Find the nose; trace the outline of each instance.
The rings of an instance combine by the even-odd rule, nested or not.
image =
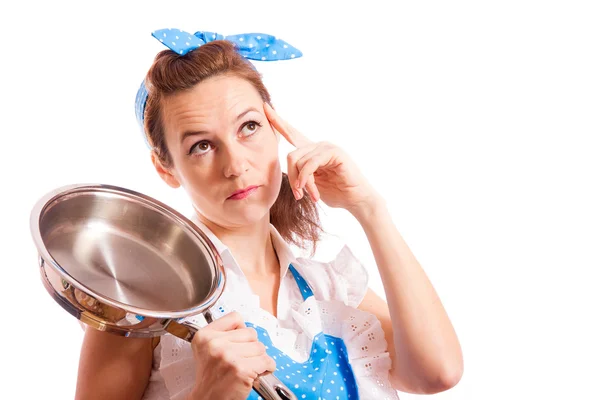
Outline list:
[[[240,176],[246,172],[249,168],[249,164],[246,155],[242,146],[237,145],[233,144],[224,149],[224,161],[223,172],[224,176],[228,178]]]

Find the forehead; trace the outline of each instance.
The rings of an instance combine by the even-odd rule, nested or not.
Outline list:
[[[212,123],[216,121],[229,122],[232,116],[237,115],[247,107],[253,106],[261,111],[263,102],[258,92],[251,83],[241,78],[224,75],[220,75],[205,80],[188,90],[178,92],[163,99],[162,112],[166,131],[179,131],[183,125],[199,123]]]

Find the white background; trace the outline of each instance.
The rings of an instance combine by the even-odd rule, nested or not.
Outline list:
[[[280,114],[313,140],[328,140],[343,147],[387,200],[395,223],[436,288],[457,331],[464,352],[465,370],[461,383],[449,391],[431,396],[436,399],[599,399],[598,268],[600,264],[600,163],[598,139],[600,131],[600,17],[595,1],[475,1],[370,2],[196,1],[48,2],[4,1],[0,11],[2,179],[0,244],[2,261],[2,398],[43,398],[62,399],[73,398],[82,333],[77,321],[55,304],[44,290],[37,271],[37,254],[29,233],[29,212],[38,198],[54,188],[73,183],[108,183],[141,191],[188,213],[191,208],[184,192],[169,189],[154,172],[134,118],[134,96],[155,54],[164,48],[149,33],[160,28],[216,31],[225,34],[260,32],[274,34],[304,51],[304,57],[289,62],[257,63]],[[325,227],[339,243],[346,242],[370,270],[372,288],[384,295],[376,265],[361,228],[345,210],[322,208]],[[320,257],[335,255],[333,240],[323,247]],[[281,147],[282,166],[291,147],[287,143]],[[415,399],[421,396],[405,394],[402,399]]]

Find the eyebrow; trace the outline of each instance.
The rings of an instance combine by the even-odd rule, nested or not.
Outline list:
[[[187,137],[191,136],[208,134],[210,132],[206,131],[187,131],[182,134],[181,138],[181,142],[183,142]],[[252,111],[260,112],[255,108],[254,107],[250,107],[238,115],[234,121],[235,122],[239,121],[240,119],[248,113]]]

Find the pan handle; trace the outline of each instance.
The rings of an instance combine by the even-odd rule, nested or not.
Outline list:
[[[297,400],[297,398],[276,376],[269,372],[257,376],[252,388],[265,400]],[[165,328],[168,332],[186,341],[191,342],[195,334],[200,329],[193,324],[186,321],[181,323],[171,320]],[[204,315],[208,323],[212,322],[212,317],[209,310]]]

